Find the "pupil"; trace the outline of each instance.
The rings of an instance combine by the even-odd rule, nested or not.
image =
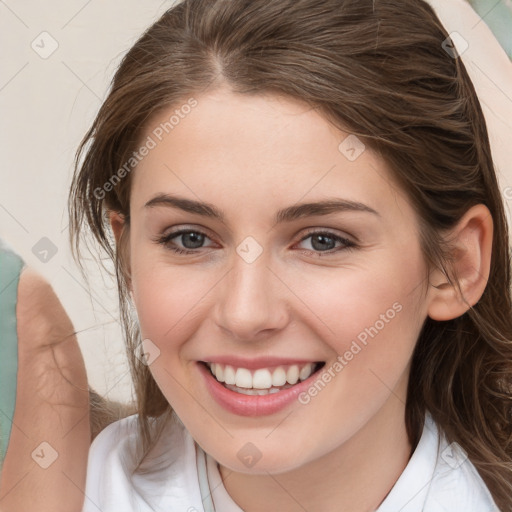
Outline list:
[[[319,234],[321,235],[314,235],[312,239],[312,245],[315,249],[320,250],[325,250],[326,246],[325,245],[326,241],[330,241],[332,243],[327,245],[332,245],[333,238],[323,235]],[[319,245],[315,244],[315,240],[316,242],[317,240],[321,241]],[[328,247],[327,250],[331,248],[333,247]]]
[[[197,248],[201,246],[203,242],[204,236],[204,235],[197,233],[187,233],[182,235],[182,240],[187,248]],[[187,246],[186,240],[191,241],[192,245],[192,247],[188,245]]]

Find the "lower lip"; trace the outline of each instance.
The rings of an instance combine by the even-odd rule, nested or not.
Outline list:
[[[290,388],[275,393],[264,395],[246,395],[230,390],[216,380],[211,373],[207,366],[203,363],[197,363],[201,374],[205,380],[205,383],[211,395],[216,402],[231,413],[243,416],[263,416],[275,413],[285,408],[294,401],[298,400],[298,395],[302,392],[306,390],[317,377],[320,370],[314,373],[307,379],[297,384]]]

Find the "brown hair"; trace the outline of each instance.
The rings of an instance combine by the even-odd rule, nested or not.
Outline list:
[[[482,203],[489,208],[494,222],[493,254],[487,286],[479,302],[458,319],[442,322],[426,320],[414,351],[406,407],[406,425],[412,446],[417,446],[427,409],[450,441],[456,441],[465,449],[502,510],[512,510],[512,318],[508,234],[501,196],[495,175],[485,121],[473,85],[460,58],[453,58],[441,45],[448,35],[430,6],[421,0],[184,0],[171,8],[141,36],[124,58],[114,78],[108,96],[80,146],[69,201],[71,243],[76,258],[80,259],[80,235],[85,224],[116,265],[120,308],[135,387],[144,452],[150,447],[149,420],[171,409],[147,368],[133,355],[140,338],[128,291],[129,277],[125,248],[129,230],[130,173],[107,191],[104,186],[135,152],[151,116],[205,90],[227,84],[234,92],[245,94],[278,93],[314,105],[333,124],[354,134],[383,157],[406,192],[420,219],[422,248],[427,262],[451,275],[443,232],[454,225],[471,206]],[[110,210],[120,212],[127,220],[117,251],[109,231],[106,214]]]

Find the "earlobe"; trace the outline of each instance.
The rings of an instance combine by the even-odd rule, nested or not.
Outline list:
[[[450,244],[450,264],[451,275],[455,278],[452,283],[441,270],[437,269],[431,273],[430,279],[428,315],[434,320],[443,321],[454,319],[462,315],[481,298],[488,281],[490,270],[493,234],[493,223],[491,213],[485,205],[479,204],[469,209],[448,235],[447,239]]]

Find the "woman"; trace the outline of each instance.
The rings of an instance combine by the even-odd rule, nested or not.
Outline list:
[[[164,14],[128,52],[115,76],[111,91],[84,141],[70,202],[76,242],[84,220],[117,264],[122,310],[138,399],[138,415],[111,426],[98,436],[91,450],[87,490],[93,504],[161,509],[206,503],[221,509],[262,510],[277,502],[280,509],[394,509],[409,506],[428,509],[439,503],[454,511],[495,507],[510,508],[510,384],[511,366],[508,234],[482,113],[469,77],[434,12],[423,2],[182,2]],[[436,427],[447,436],[446,453],[434,456],[431,482],[421,482],[418,460]],[[343,213],[328,222],[319,214],[336,206],[315,204],[333,195]],[[117,241],[114,249],[105,232],[107,214]],[[199,476],[183,480],[171,467]],[[216,498],[210,481],[224,481]],[[311,197],[313,205],[292,207]],[[306,403],[289,402],[295,393]],[[295,367],[304,373],[297,384]],[[413,480],[413,496],[405,483]]]
[[[447,36],[432,11],[424,3],[304,2],[271,3],[184,2],[164,15],[129,52],[115,77],[112,89],[82,147],[86,157],[76,173],[70,206],[76,236],[85,217],[96,236],[117,263],[122,308],[138,398],[138,416],[119,421],[100,434],[92,448],[88,476],[86,507],[172,509],[188,502],[191,510],[215,505],[220,510],[307,509],[337,510],[351,506],[359,510],[429,509],[440,503],[449,510],[491,507],[510,508],[510,304],[507,232],[481,110],[463,64],[442,48]],[[342,196],[342,214],[326,223],[312,207],[287,208],[313,192]],[[408,499],[405,482],[418,482],[418,463],[445,433],[447,438],[432,462],[433,478]],[[118,244],[114,249],[105,233],[107,213]],[[197,476],[224,479],[216,492],[211,482],[195,483]],[[302,402],[288,401],[295,389],[301,391]],[[447,497],[445,481],[455,486]],[[131,316],[130,298],[139,318]],[[185,214],[161,206],[181,207]]]

